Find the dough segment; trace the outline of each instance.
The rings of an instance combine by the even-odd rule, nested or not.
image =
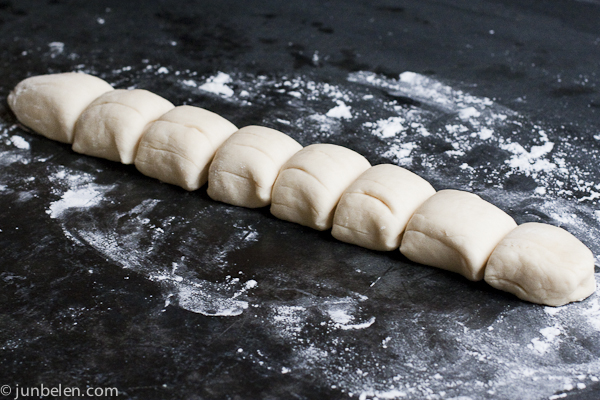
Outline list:
[[[358,177],[344,192],[334,214],[332,234],[338,240],[375,250],[387,251],[397,249],[400,245],[402,234],[415,210],[427,199],[435,194],[435,190],[427,181],[415,174],[399,166],[388,164],[382,164],[371,167]]]
[[[285,163],[281,170],[273,188],[271,208],[271,213],[278,218],[310,227],[323,231],[332,227],[334,211],[345,189],[361,174],[370,167],[370,163],[359,153],[341,146],[330,144],[314,144],[306,147],[298,152]]]
[[[517,226],[514,220],[505,212],[474,194],[456,190],[443,190],[438,192],[423,203],[416,211],[409,221],[401,243],[400,251],[408,258],[413,261],[459,273],[471,280],[476,281],[483,279],[486,262],[497,244],[511,231]]]
[[[135,159],[135,166],[142,174],[159,179],[164,182],[179,186],[189,191],[196,190],[207,182],[209,166],[217,150],[227,138],[237,130],[236,126],[224,118],[210,111],[197,107],[184,105],[173,108],[150,125],[141,138]]]
[[[8,96],[8,104],[20,122],[40,134],[50,139],[65,143],[72,143],[75,123],[86,107],[102,94],[114,90],[112,86],[103,80],[94,76],[82,73],[69,72],[65,73],[42,75],[28,78],[18,83]]]
[[[258,126],[247,126],[232,134],[217,151],[209,170],[208,187],[207,192],[212,199],[234,205],[251,208],[263,207],[270,204],[273,186],[281,168],[292,156],[303,148],[299,143],[287,135],[274,129]]]
[[[133,164],[140,139],[146,128],[164,114],[174,108],[173,104],[167,100],[155,94],[143,89],[136,89],[130,90],[118,89],[102,95],[95,100],[83,111],[76,124],[73,145],[73,150],[79,153],[103,158],[113,161],[119,161],[125,164]]]
[[[585,299],[595,291],[596,283],[594,276],[594,258],[592,252],[580,241],[564,229],[547,224],[537,223],[525,223],[512,230],[497,246],[490,257],[485,272],[485,282],[498,289],[509,292],[526,301],[553,306],[560,306],[568,303]]]

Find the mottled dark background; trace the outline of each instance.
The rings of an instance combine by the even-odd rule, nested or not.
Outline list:
[[[555,314],[459,276],[410,263],[398,253],[376,253],[334,241],[329,235],[274,219],[266,210],[246,210],[212,202],[203,190],[191,194],[142,176],[133,167],[74,154],[69,147],[21,130],[2,99],[0,114],[3,123],[0,184],[0,385],[118,387],[122,399],[274,399],[359,398],[449,398],[598,399],[599,391],[600,328],[583,321],[596,312],[597,297]],[[586,180],[599,184],[598,156],[600,127],[600,3],[596,1],[176,1],[61,1],[0,0],[0,96],[3,100],[18,81],[32,75],[77,70],[94,73],[118,87],[142,86],[178,104],[188,103],[212,109],[241,126],[269,121],[273,114],[290,121],[299,118],[306,103],[284,109],[281,93],[264,91],[265,98],[246,108],[207,93],[184,91],[173,73],[161,74],[147,66],[161,66],[199,81],[220,71],[251,81],[260,75],[280,82],[292,76],[354,90],[347,78],[350,72],[369,71],[391,80],[407,70],[438,79],[475,96],[486,97],[552,130],[551,140],[573,142],[575,164],[587,165]],[[494,189],[481,177],[470,187],[503,208],[519,222],[534,220],[558,223],[540,204],[551,200],[585,224],[573,233],[596,251],[597,203],[579,194],[534,199],[532,177],[515,173],[515,178]],[[185,281],[218,298],[241,299],[250,306],[236,316],[208,316],[183,306],[177,283],[155,278],[175,263]],[[49,206],[68,191],[70,173],[104,194],[100,205],[68,211],[59,218],[49,217]],[[346,123],[331,141],[353,147],[374,162],[390,162],[378,152],[374,137],[364,137],[361,126]],[[543,357],[528,348],[543,328],[557,326],[562,336]],[[451,171],[435,173],[423,167],[421,172],[439,188],[468,186]],[[357,323],[375,322],[365,329],[351,329],[333,317],[338,306]],[[495,157],[503,165],[502,153],[491,147],[468,161],[475,166]],[[308,145],[312,134],[290,126],[290,134]],[[398,96],[402,107],[426,107],[417,100]],[[433,139],[415,153],[440,152]],[[373,95],[382,101],[394,99],[393,94],[375,90]],[[14,147],[13,135],[24,138],[30,147]],[[243,281],[256,280],[257,288],[241,291]]]

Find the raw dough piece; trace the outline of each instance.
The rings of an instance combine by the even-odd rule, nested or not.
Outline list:
[[[495,288],[509,292],[526,301],[553,306],[560,306],[570,302],[583,300],[595,292],[596,282],[594,276],[594,258],[592,252],[581,242],[566,230],[551,225],[539,223],[526,223],[519,226],[507,235],[497,246],[490,257],[485,272],[485,281]]]
[[[236,131],[237,127],[224,118],[210,111],[196,107],[183,105],[175,108],[163,115],[146,130],[141,139],[135,160],[135,165],[142,174],[159,179],[164,182],[177,185],[189,191],[198,189],[207,182],[208,169],[216,151],[231,134]]]
[[[400,244],[402,234],[409,220],[417,208],[426,200],[435,194],[435,190],[427,181],[415,174],[398,166],[389,164],[375,165],[366,171],[346,189],[336,209],[333,222],[332,235],[339,240],[375,250],[387,251],[397,249]]]
[[[91,103],[82,113],[75,126],[75,132],[73,144],[73,150],[80,153],[103,158],[113,161],[120,161],[124,164],[133,164],[139,141],[145,129],[162,115],[174,108],[173,104],[167,100],[146,90],[140,89],[129,90],[119,89],[104,94]]]
[[[456,190],[441,190],[420,206],[410,220],[403,237],[400,250],[406,257],[413,261],[459,273],[471,280],[476,281],[483,279],[486,262],[498,243],[517,226],[515,222],[508,214],[474,194]]]
[[[217,151],[209,170],[208,194],[212,199],[230,204],[251,208],[265,207],[271,203],[271,195],[273,186],[283,164],[302,148],[300,144],[286,134],[273,129],[257,126],[247,126],[232,135]]]
[[[331,228],[336,205],[345,189],[361,174],[370,167],[369,162],[360,154],[342,146],[330,144],[313,144],[302,149],[286,162],[282,168],[273,188],[271,213],[278,218],[314,228],[318,230],[325,230]]]
[[[112,86],[100,78],[82,73],[71,72],[67,73],[53,74],[30,77],[18,83],[8,96],[8,103],[19,121],[36,132],[50,139],[66,143],[72,143],[75,123],[85,108],[102,94],[113,90]]]

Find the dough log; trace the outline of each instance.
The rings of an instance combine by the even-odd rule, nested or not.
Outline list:
[[[164,182],[179,186],[189,191],[196,190],[206,183],[208,178],[208,169],[216,151],[229,136],[237,130],[236,126],[219,115],[202,108],[184,105],[175,108],[163,115],[146,130],[140,141],[135,161],[136,168],[144,175],[156,178]]]
[[[585,245],[565,230],[545,224],[527,223],[518,227],[513,219],[500,209],[471,193],[454,190],[435,191],[428,182],[408,171],[393,165],[378,165],[374,167],[361,155],[347,148],[331,144],[313,144],[305,148],[283,133],[266,127],[250,126],[238,130],[233,124],[214,113],[197,107],[185,106],[176,107],[168,100],[145,90],[114,90],[106,81],[81,73],[65,73],[31,77],[20,82],[8,96],[8,104],[22,124],[50,139],[72,144],[73,151],[128,164],[134,163],[141,173],[190,190],[198,189],[208,180],[208,194],[213,199],[240,206],[253,208],[271,205],[271,213],[278,218],[322,230],[332,228],[332,235],[339,240],[376,250],[392,250],[399,247],[404,255],[415,262],[456,272],[473,281],[484,279],[493,287],[512,293],[526,301],[554,306],[585,299],[595,291],[594,256]]]
[[[289,136],[277,130],[258,126],[247,126],[234,133],[218,150],[210,167],[209,176],[208,194],[212,199],[234,205],[251,208],[263,207],[270,204],[273,186],[281,168],[293,155],[302,149],[301,145]]]

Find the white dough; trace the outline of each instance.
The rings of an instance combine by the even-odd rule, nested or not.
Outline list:
[[[239,129],[224,118],[205,109],[189,106],[176,107],[169,101],[146,90],[115,90],[102,79],[82,73],[64,73],[31,77],[20,82],[8,96],[8,104],[21,123],[49,139],[72,144],[73,151],[127,164],[134,163],[142,174],[194,191],[208,181],[208,194],[212,199],[239,206],[255,208],[271,205],[271,213],[278,218],[321,230],[332,228],[332,234],[336,239],[371,249],[387,251],[398,248],[409,260],[459,273],[474,282],[483,279],[493,287],[513,294],[526,301],[553,306],[559,306],[589,297],[595,291],[594,256],[584,244],[564,229],[542,223],[528,223],[518,226],[508,214],[474,194],[456,190],[436,191],[428,182],[408,170],[389,164],[371,166],[363,156],[345,147],[329,144],[313,144],[305,148],[284,133],[266,127],[250,126]]]
[[[401,243],[400,251],[408,258],[413,261],[459,273],[471,280],[476,281],[483,279],[486,262],[497,244],[511,231],[517,226],[515,222],[508,214],[474,194],[456,190],[443,190],[438,192],[419,207],[409,221]]]
[[[302,148],[300,144],[286,134],[273,129],[257,126],[247,126],[234,133],[217,151],[209,170],[208,187],[207,193],[212,199],[234,205],[252,208],[264,207],[271,203],[271,195],[273,186],[283,164]]]
[[[485,281],[495,288],[509,292],[526,301],[553,306],[560,306],[570,302],[583,300],[595,292],[596,282],[594,276],[594,258],[592,252],[580,241],[564,229],[547,224],[537,223],[526,223],[519,226],[507,235],[497,246],[490,257],[485,272]]]
[[[129,90],[119,89],[104,94],[91,103],[82,113],[75,126],[75,132],[73,144],[74,151],[88,155],[104,158],[113,161],[119,161],[125,164],[133,164],[140,139],[146,128],[164,114],[174,108],[173,104],[167,100],[146,90],[140,89]]]
[[[330,144],[313,144],[302,149],[286,162],[282,168],[273,188],[271,208],[271,213],[278,218],[314,228],[321,231],[331,228],[335,209],[345,189],[361,174],[370,167],[369,162],[360,154],[342,146]]]
[[[65,143],[72,143],[75,123],[85,108],[102,94],[113,90],[112,86],[100,78],[82,73],[71,72],[66,73],[43,75],[28,78],[20,82],[8,96],[8,104],[21,123],[47,138]]]
[[[339,240],[375,250],[389,251],[399,248],[402,235],[410,218],[418,207],[427,199],[435,194],[435,190],[427,181],[415,174],[398,166],[389,164],[375,165],[367,170],[346,189],[336,209],[333,222],[332,235]]]
[[[208,168],[217,150],[230,135],[237,130],[236,126],[224,118],[210,111],[196,107],[183,105],[176,107],[162,116],[147,129],[141,138],[135,161],[135,166],[142,174],[159,179],[164,182],[176,185],[190,191],[198,189],[207,182]]]

